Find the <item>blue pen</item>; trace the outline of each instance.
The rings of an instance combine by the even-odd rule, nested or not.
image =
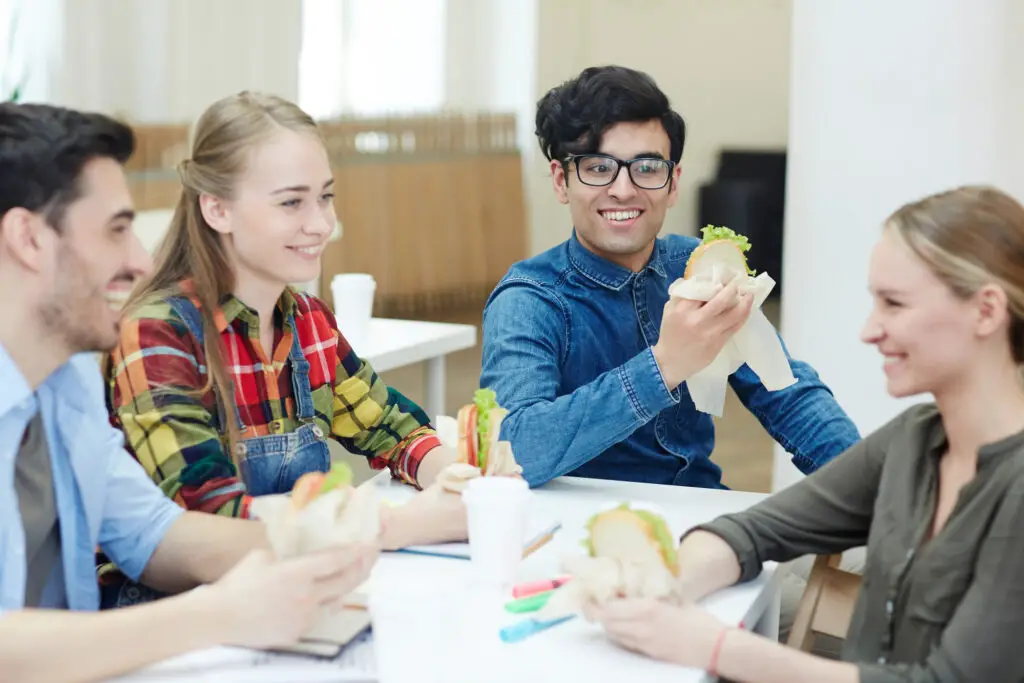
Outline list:
[[[558,625],[575,618],[575,615],[571,615],[548,621],[540,621],[530,618],[516,623],[501,629],[500,634],[502,640],[507,643],[514,643],[522,641],[530,636]]]

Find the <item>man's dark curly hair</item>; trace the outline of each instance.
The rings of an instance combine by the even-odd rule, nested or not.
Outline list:
[[[548,160],[563,160],[570,154],[596,153],[603,135],[610,127],[623,122],[644,122],[656,119],[661,122],[670,140],[670,160],[677,162],[681,159],[685,140],[685,123],[682,117],[672,109],[668,98],[647,73],[619,66],[588,67],[576,77],[548,91],[538,102],[535,125],[539,144]]]

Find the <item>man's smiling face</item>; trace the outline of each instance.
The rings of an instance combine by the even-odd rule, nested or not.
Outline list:
[[[675,204],[678,198],[679,165],[672,167],[670,181],[660,189],[643,189],[634,184],[626,168],[622,167],[612,183],[602,186],[593,186],[581,182],[579,172],[586,176],[588,168],[578,168],[578,164],[591,164],[595,161],[575,159],[567,164],[556,158],[551,163],[554,190],[557,198],[569,207],[577,237],[584,247],[599,256],[631,270],[638,271],[645,265],[652,251],[654,240],[661,231],[667,210]],[[653,158],[665,160],[670,159],[670,139],[659,119],[641,123],[623,122],[611,126],[602,135],[598,152],[626,162],[638,158]],[[639,178],[645,169],[635,166],[633,172]]]

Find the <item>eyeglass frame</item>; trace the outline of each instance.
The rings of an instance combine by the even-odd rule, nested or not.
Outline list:
[[[581,176],[579,164],[576,165],[578,181],[589,187],[606,187],[613,184],[617,179],[620,172],[625,166],[630,181],[637,189],[654,191],[663,189],[671,183],[673,171],[677,165],[676,161],[655,156],[636,157],[630,160],[623,160],[609,154],[597,153],[585,153],[581,154],[570,154],[564,158],[563,163],[566,167],[578,158],[591,157],[604,158],[615,162],[617,166],[615,173],[609,182],[597,185],[584,181]],[[664,184],[657,187],[644,187],[638,184],[633,177],[631,168],[633,164],[642,161],[658,161],[668,164],[668,176]]]

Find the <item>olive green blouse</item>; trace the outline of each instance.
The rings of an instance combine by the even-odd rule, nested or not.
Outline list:
[[[913,407],[805,479],[741,513],[724,516],[698,528],[717,534],[735,550],[741,566],[741,582],[756,577],[764,561],[787,561],[806,554],[830,554],[867,544],[867,557],[863,582],[843,650],[843,660],[858,663],[862,683],[958,682],[989,683],[1024,681],[1024,431],[979,450],[976,477],[962,488],[948,522],[932,540],[926,540],[937,498],[939,463],[947,445],[942,420],[934,404]]]

